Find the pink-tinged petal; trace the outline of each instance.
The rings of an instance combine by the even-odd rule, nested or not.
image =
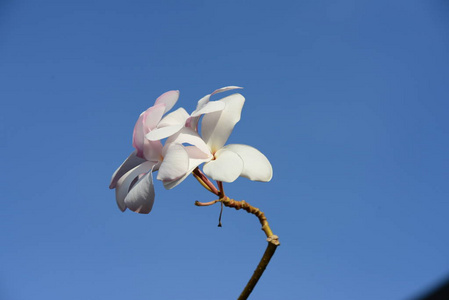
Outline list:
[[[175,134],[181,130],[184,126],[185,125],[174,125],[165,127],[159,128],[157,128],[149,132],[146,136],[147,140],[153,141],[160,140],[171,136]]]
[[[186,121],[189,117],[189,114],[182,108],[180,108],[176,110],[167,115],[161,120],[157,126],[157,128],[160,128],[168,126],[179,125],[184,125]]]
[[[209,153],[205,153],[197,147],[195,146],[184,146],[184,147],[188,154],[190,160],[193,159],[197,159],[209,161],[209,160],[213,159],[213,156]],[[189,166],[190,168],[190,163]]]
[[[136,155],[139,157],[143,158],[143,154],[144,134],[144,127],[143,120],[145,112],[143,112],[139,117],[135,125],[133,132],[133,137],[132,144],[134,148],[135,148],[137,152]]]
[[[186,127],[184,127],[176,134],[170,137],[167,141],[167,143],[184,144],[189,144],[195,146],[204,153],[210,156],[211,156],[211,153],[209,148],[197,132],[190,128]]]
[[[273,175],[272,167],[269,161],[264,154],[263,154],[258,150],[252,147],[247,145],[235,144],[231,144],[222,148],[222,150],[228,150],[233,152],[237,154],[242,158],[243,164],[243,168],[242,172],[240,176],[245,177],[251,180],[256,181],[261,181],[266,182],[270,181]]]
[[[150,171],[139,179],[132,187],[128,193],[124,200],[126,207],[135,212],[143,214],[147,214],[151,211],[154,202],[155,194],[152,176],[152,169]]]
[[[145,162],[141,164],[130,170],[121,177],[118,181],[115,189],[116,195],[116,199],[118,207],[123,211],[127,208],[124,201],[129,191],[131,185],[136,177],[143,173],[146,173],[152,169],[155,163],[151,162]]]
[[[186,122],[185,126],[190,128],[196,131],[198,131],[198,123],[201,116],[196,116],[198,117],[189,117]]]
[[[160,104],[151,107],[141,114],[138,119],[135,125],[133,133],[133,140],[132,145],[137,151],[137,156],[143,158],[144,158],[144,152],[145,136],[151,129],[155,128],[161,119],[165,109],[165,104]]]
[[[211,158],[194,146],[186,146],[188,147],[184,147],[184,148],[188,154],[189,158],[189,168],[187,172],[181,178],[174,180],[167,180],[163,181],[163,184],[166,189],[171,189],[175,187],[181,183],[183,181],[184,181],[187,176],[190,175],[193,170],[202,163],[209,161],[210,161]]]
[[[160,122],[163,115],[166,110],[166,106],[162,103],[163,104],[156,104],[145,111],[143,118],[144,130],[144,134],[146,134],[153,129],[157,127],[158,123]]]
[[[165,104],[166,108],[165,107],[165,112],[169,111],[176,103],[179,97],[179,91],[177,90],[174,90],[166,92],[157,98],[155,102],[155,105],[162,103]]]
[[[127,172],[138,165],[144,162],[145,162],[145,160],[141,158],[136,156],[137,152],[137,151],[132,152],[129,156],[120,166],[114,173],[112,176],[111,181],[109,187],[111,189],[115,188],[118,180]]]
[[[161,161],[162,157],[161,156],[163,147],[161,142],[159,141],[150,141],[147,139],[145,139],[144,144],[143,155],[146,160],[155,162],[160,161]]]
[[[211,149],[212,153],[214,153],[224,146],[232,131],[236,123],[240,120],[241,112],[245,99],[241,94],[234,94],[219,100],[225,103],[225,108],[221,111],[211,113],[207,114],[203,117],[201,129],[203,139]]]
[[[180,178],[185,175],[188,171],[189,163],[189,158],[187,153],[183,146],[175,144],[171,144],[168,148],[164,157],[164,159],[159,169],[157,179],[162,181],[171,180],[175,180]]]
[[[226,182],[232,182],[236,180],[240,175],[243,169],[243,162],[239,155],[231,151],[225,149],[221,149],[215,153],[215,159],[207,163],[203,166],[203,172],[208,176],[214,180]]]

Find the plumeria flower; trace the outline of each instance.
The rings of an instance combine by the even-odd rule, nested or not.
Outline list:
[[[266,157],[258,150],[250,146],[239,144],[225,145],[236,123],[240,120],[241,112],[245,100],[243,96],[237,93],[217,101],[216,107],[222,106],[222,109],[212,110],[203,110],[202,114],[197,114],[208,102],[210,96],[199,101],[196,112],[192,113],[189,126],[183,128],[167,139],[164,163],[159,169],[158,179],[163,181],[165,187],[169,189],[174,187],[181,182],[201,163],[205,163],[203,170],[205,174],[217,181],[232,182],[240,176],[248,178],[254,181],[270,181],[272,177],[272,166]],[[198,118],[203,114],[201,125],[201,136],[193,128],[197,129]],[[168,168],[176,164],[179,168]],[[151,137],[150,133],[147,137]]]
[[[179,98],[179,91],[170,91],[163,94],[155,100],[155,104],[140,115],[134,127],[132,144],[135,149],[130,155],[114,173],[111,179],[110,186],[111,190],[115,188],[117,204],[120,210],[124,211],[128,208],[133,211],[146,214],[151,211],[154,201],[155,194],[152,177],[152,172],[157,170],[161,165],[163,158],[163,147],[161,141],[151,141],[145,138],[147,134],[156,128],[161,120],[163,115],[173,107]]]

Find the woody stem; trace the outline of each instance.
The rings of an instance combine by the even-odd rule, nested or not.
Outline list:
[[[256,285],[266,268],[275,252],[277,248],[280,244],[278,236],[274,235],[269,225],[266,217],[264,213],[257,208],[252,206],[244,200],[240,201],[236,201],[225,196],[224,196],[219,199],[208,203],[203,203],[196,201],[194,205],[200,206],[211,205],[217,202],[221,202],[225,206],[229,207],[234,208],[238,210],[242,209],[256,216],[259,220],[262,226],[262,229],[266,235],[268,244],[266,249],[256,269],[242,292],[237,300],[243,300],[247,299]]]

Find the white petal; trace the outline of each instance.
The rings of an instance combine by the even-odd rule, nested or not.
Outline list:
[[[198,109],[194,111],[191,115],[193,117],[197,117],[202,115],[203,114],[212,113],[210,112],[220,111],[224,109],[225,105],[226,104],[220,101],[212,101],[203,105]]]
[[[145,160],[141,158],[136,156],[136,151],[132,152],[129,156],[120,166],[114,173],[112,176],[109,188],[111,189],[115,188],[118,180],[127,172],[138,165],[144,162],[145,162]]]
[[[143,121],[145,112],[142,112],[137,120],[133,130],[133,135],[132,144],[133,146],[137,151],[136,155],[143,158],[143,154],[144,134],[144,126]]]
[[[228,87],[224,87],[216,90],[211,94],[211,96],[215,94],[231,90],[238,89],[243,89],[242,87],[234,86],[226,86]]]
[[[143,151],[143,155],[146,160],[151,161],[158,162],[156,161],[161,161],[162,147],[163,149],[162,143],[159,141],[150,141],[146,138],[144,141]]]
[[[190,160],[191,159],[197,159],[206,160],[210,160],[214,157],[209,153],[205,153],[201,150],[195,146],[184,146],[184,147],[188,154]]]
[[[164,113],[167,109],[166,110],[166,105],[162,103],[163,104],[156,104],[148,109],[147,110],[144,114],[143,117],[144,130],[144,134],[148,133],[148,132],[156,127],[160,121]]]
[[[210,98],[212,95],[227,91],[235,89],[242,89],[242,87],[234,86],[228,86],[216,90],[212,93],[205,96],[198,101],[196,109],[192,115],[202,108],[203,107],[208,103]]]
[[[125,211],[126,207],[124,200],[128,193],[130,188],[131,184],[137,176],[143,173],[146,173],[152,169],[155,163],[151,162],[145,162],[130,170],[126,173],[118,180],[115,191],[116,191],[116,197],[117,205],[119,206],[120,210]]]
[[[184,126],[185,125],[172,125],[174,126],[169,126],[155,129],[149,132],[146,136],[147,140],[153,141],[160,140],[171,136],[175,134],[181,130]]]
[[[189,159],[188,154],[182,145],[174,144],[170,144],[167,149],[168,149],[165,155],[162,163],[159,169],[157,179],[163,181],[170,180],[174,180],[178,179],[183,176],[188,172],[189,163]]]
[[[162,103],[165,104],[166,108],[165,107],[165,112],[169,111],[175,104],[177,101],[179,97],[179,91],[177,90],[173,90],[165,93],[158,97],[155,102],[155,105],[158,104]]]
[[[207,114],[203,117],[201,129],[203,139],[210,148],[213,153],[224,146],[236,123],[240,120],[241,112],[245,99],[241,94],[234,94],[220,100],[226,104],[225,108],[221,111]]]
[[[204,154],[204,153],[194,146],[186,146],[188,147],[184,147],[189,156],[189,168],[187,172],[182,177],[175,180],[169,180],[163,181],[163,184],[166,189],[171,189],[175,187],[181,183],[194,169],[202,163],[209,161],[210,161],[211,157],[208,156]]]
[[[215,159],[205,164],[203,168],[204,173],[210,177],[214,180],[228,182],[232,182],[239,177],[243,169],[243,162],[239,155],[231,151],[225,149],[221,149],[215,153]]]
[[[273,173],[272,167],[268,159],[258,150],[252,147],[247,145],[237,144],[231,144],[222,148],[236,153],[242,158],[243,162],[243,170],[240,176],[245,177],[251,180],[256,181],[260,181],[267,182],[271,180]]]
[[[184,125],[189,115],[183,108],[179,108],[166,116],[161,120],[157,126],[158,128],[175,125],[180,125],[178,124]]]
[[[138,213],[144,214],[148,214],[151,210],[154,202],[155,194],[152,176],[152,170],[151,170],[138,180],[131,189],[127,195],[124,200],[125,205],[131,210]]]
[[[196,110],[198,110],[206,104],[208,103],[210,98],[211,94],[209,94],[205,96],[200,99],[197,104]]]
[[[176,134],[170,137],[167,141],[167,143],[185,144],[186,143],[195,146],[199,149],[204,153],[210,156],[211,156],[211,153],[209,148],[197,132],[190,128],[186,127],[184,127]]]

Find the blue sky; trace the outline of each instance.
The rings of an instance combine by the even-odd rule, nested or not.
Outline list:
[[[274,176],[270,183],[256,183],[243,178],[224,186],[229,197],[246,200],[265,211],[274,232],[279,235],[282,244],[253,293],[253,299],[406,299],[418,295],[449,275],[449,241],[447,237],[449,201],[448,116],[449,74],[449,6],[446,1],[231,1],[7,1],[0,1],[0,127],[2,167],[1,184],[0,299],[234,299],[240,293],[265,250],[265,239],[256,219],[244,212],[225,209],[222,228],[217,228],[219,206],[200,208],[193,206],[194,200],[207,201],[215,199],[191,177],[169,192],[157,181],[155,206],[148,216],[117,210],[113,192],[107,188],[111,174],[132,150],[131,137],[136,118],[164,91],[178,89],[182,93],[178,105],[192,112],[199,98],[222,86],[241,85],[246,101],[241,119],[228,142],[252,145],[262,151],[273,164]]]

